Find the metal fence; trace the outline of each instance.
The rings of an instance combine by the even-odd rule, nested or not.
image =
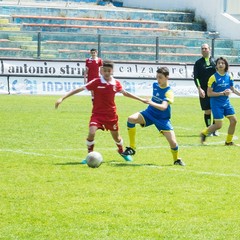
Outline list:
[[[92,47],[98,49],[99,57],[116,61],[168,62],[187,62],[191,63],[201,56],[200,46],[204,43],[208,43],[211,47],[212,55],[214,57],[222,56],[227,58],[229,63],[240,64],[239,54],[240,44],[240,40],[219,39],[217,32],[206,32],[205,38],[180,38],[152,36],[119,35],[67,33],[57,32],[28,32],[0,31],[0,49],[0,58],[8,58],[12,57],[24,59],[24,58],[39,59],[83,59],[89,56],[89,51]]]

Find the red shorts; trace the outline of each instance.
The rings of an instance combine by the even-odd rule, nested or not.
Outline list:
[[[92,126],[97,126],[97,128],[103,130],[118,131],[118,117],[116,114],[114,118],[108,118],[107,116],[92,114],[91,119],[90,117],[89,127]]]

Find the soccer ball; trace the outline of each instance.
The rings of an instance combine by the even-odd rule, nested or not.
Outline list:
[[[103,161],[103,157],[102,156],[99,152],[94,151],[89,153],[88,154],[86,158],[87,164],[87,165],[92,168],[97,168],[101,165]]]

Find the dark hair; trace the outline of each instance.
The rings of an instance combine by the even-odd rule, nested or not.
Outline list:
[[[90,52],[94,52],[92,51],[97,52],[97,49],[94,48],[90,50]]]
[[[103,67],[109,67],[113,69],[114,65],[114,63],[113,62],[109,60],[105,60],[104,62],[103,60]]]
[[[228,71],[229,67],[229,65],[227,61],[224,57],[219,57],[218,59],[217,57],[216,64],[217,66],[218,61],[222,60],[223,62],[224,60],[225,65],[225,69],[224,69],[226,73]]]
[[[159,68],[158,68],[156,72],[159,73],[163,74],[165,77],[169,76],[169,69],[166,67],[161,67]]]

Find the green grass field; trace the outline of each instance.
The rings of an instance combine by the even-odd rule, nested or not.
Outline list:
[[[51,240],[62,239],[66,240],[91,239],[115,240],[200,239],[240,239],[240,190],[240,148],[234,146],[228,147],[224,146],[228,123],[226,119],[218,137],[209,137],[207,146],[200,146],[199,132],[204,128],[203,117],[197,98],[176,98],[172,110],[172,119],[180,149],[180,156],[188,166],[174,166],[168,144],[163,136],[159,135],[155,127],[137,128],[137,152],[132,163],[127,163],[117,154],[115,145],[109,132],[97,132],[95,150],[101,152],[105,161],[97,170],[78,163],[86,156],[85,140],[88,132],[88,122],[91,110],[91,99],[86,96],[75,96],[65,101],[58,110],[53,109],[57,96],[40,96],[0,95],[0,159],[1,163],[0,184],[0,239],[37,240]],[[128,141],[126,125],[127,116],[146,107],[146,105],[124,97],[117,97],[120,131],[127,147]],[[232,99],[239,120],[240,99]],[[240,128],[238,124],[234,142],[239,143]]]

